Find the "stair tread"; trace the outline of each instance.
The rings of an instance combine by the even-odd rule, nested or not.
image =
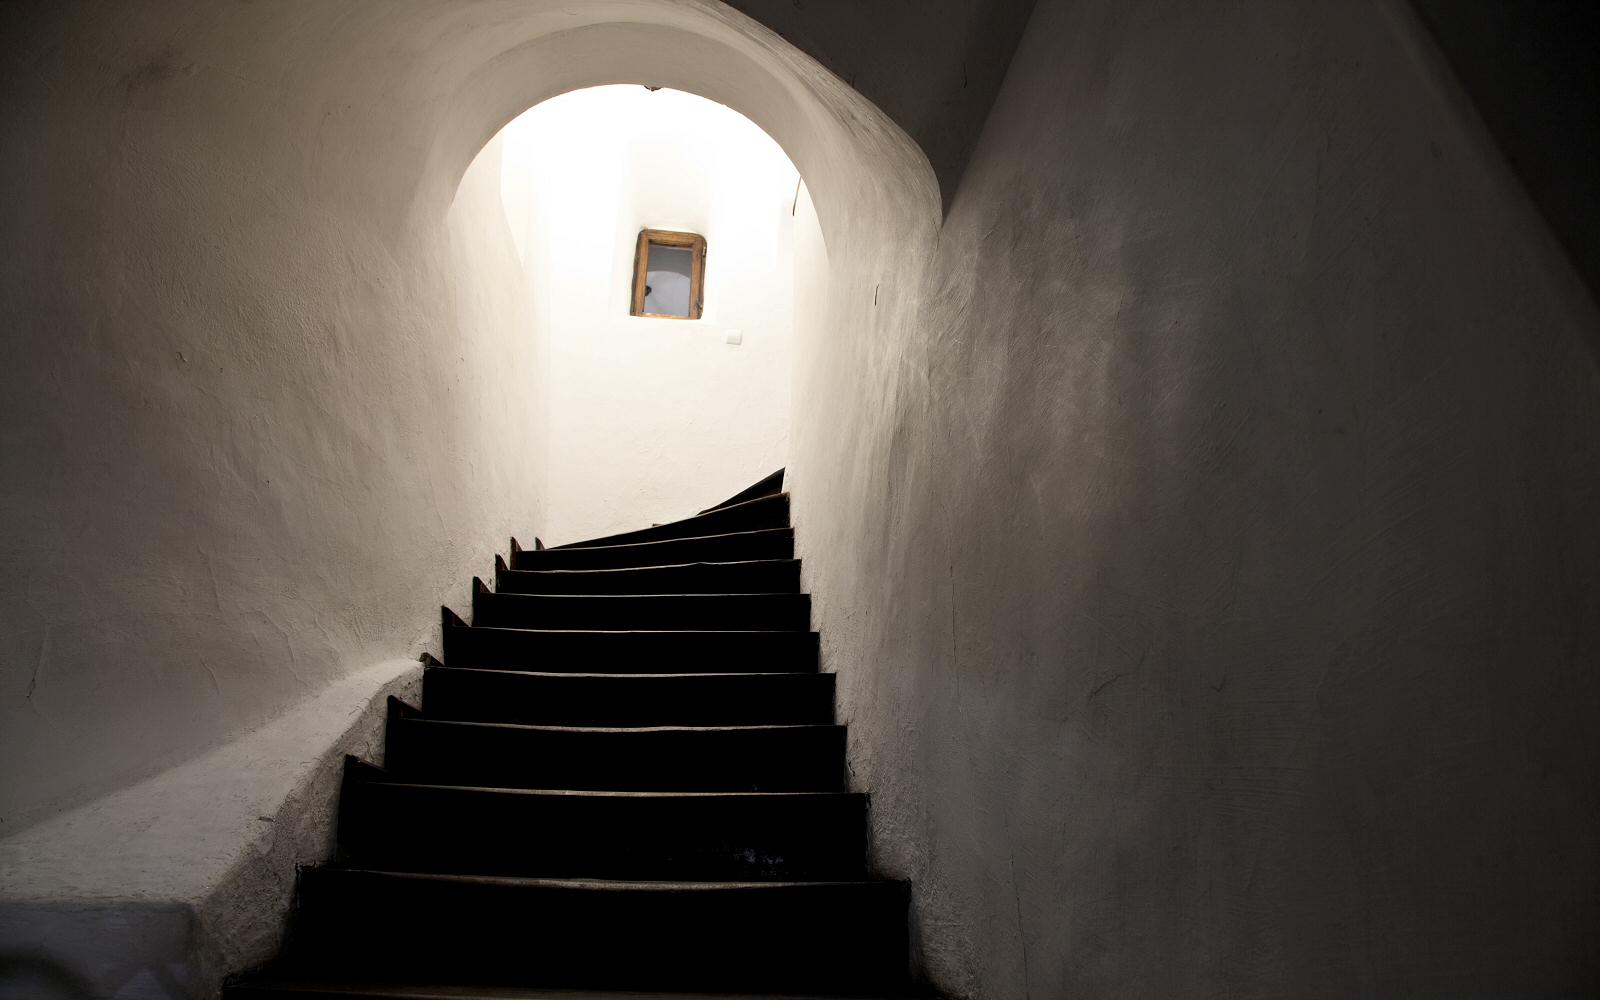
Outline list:
[[[520,670],[500,670],[472,667],[457,667],[445,666],[435,668],[464,674],[561,679],[585,679],[601,681],[661,680],[747,678],[790,678],[798,676],[824,676],[820,673],[806,674],[797,674],[791,671],[691,672],[647,673],[564,672]]]
[[[721,502],[698,512],[698,514],[705,514],[750,500],[782,493],[786,469],[779,469]]]
[[[753,519],[759,522],[769,520],[774,513],[780,512],[784,524],[764,524],[762,528],[769,530],[789,527],[790,495],[785,491],[717,508],[688,517],[631,531],[550,547],[544,551],[591,548],[693,537],[710,537],[703,535],[682,535],[672,533],[681,530],[692,530]],[[710,535],[735,533],[713,531]],[[744,530],[761,530],[747,525]]]
[[[536,988],[367,982],[354,983],[336,980],[260,976],[246,979],[232,985],[237,990],[377,998],[381,1000],[899,1000],[932,995],[923,993],[879,992],[868,994],[817,994],[681,991],[594,990],[567,988]]]
[[[843,791],[846,728],[838,725],[583,727],[443,720],[392,714],[386,728],[385,766],[396,778],[417,782],[508,787],[651,791]]]
[[[468,626],[456,619],[445,626],[442,635],[445,662],[464,667],[520,671],[532,668],[550,672],[578,670],[589,673],[751,672],[817,673],[820,636],[815,630],[777,629],[533,629],[480,624]]]
[[[443,725],[488,727],[563,732],[632,734],[662,732],[736,732],[843,728],[835,724],[769,724],[701,726],[667,725],[628,727],[610,726],[567,726],[434,718],[423,715],[409,717],[404,721],[433,723]]]
[[[704,535],[686,536],[635,542],[622,542],[611,545],[584,545],[577,543],[532,551],[535,556],[539,552],[559,552],[564,553],[579,551],[592,552],[625,549],[646,549],[656,546],[683,545],[689,543],[731,539],[752,540],[775,537],[781,533],[792,532],[792,528],[780,527],[731,532],[721,532]],[[529,550],[524,550],[524,554],[530,554]]]
[[[605,892],[663,892],[693,894],[716,892],[751,892],[768,893],[826,888],[865,887],[877,888],[900,887],[908,884],[905,880],[881,878],[818,880],[750,881],[639,880],[585,879],[413,872],[340,865],[320,865],[313,869],[326,873],[338,873],[435,883],[483,885]]]
[[[772,566],[794,563],[799,559],[772,559],[714,560],[693,561],[645,566],[581,568],[577,569],[513,569],[507,571],[520,574],[554,574],[569,575],[624,574],[679,569],[721,567]]]
[[[393,788],[445,789],[453,791],[526,796],[553,796],[577,798],[671,800],[698,799],[771,801],[785,799],[798,799],[802,800],[864,798],[867,793],[828,791],[650,791],[529,788],[383,780],[372,782]]]
[[[429,666],[424,673],[423,698],[428,718],[591,728],[688,727],[819,724],[834,723],[835,676],[818,672],[747,671],[748,664],[732,663],[733,672],[705,671],[703,663],[687,660],[684,673],[663,672],[659,663],[646,658],[636,664],[650,673],[595,672],[593,664],[576,657],[569,659],[574,671]]]
[[[607,635],[670,636],[769,635],[783,636],[804,635],[805,631],[780,629],[688,629],[677,630],[665,629],[548,629],[501,626],[467,625],[462,627],[482,631],[525,633],[536,635],[577,635],[588,636]],[[512,596],[542,596],[538,595],[507,595]]]
[[[769,592],[704,592],[620,594],[616,593],[577,593],[543,594],[493,591],[496,596],[527,598],[542,600],[678,600],[688,599],[701,600],[736,598],[741,600],[749,598],[782,598],[793,599],[809,596],[802,593],[777,591]],[[516,572],[591,572],[587,571],[511,571]]]
[[[496,558],[495,581],[497,591],[547,595],[614,595],[625,596],[710,594],[799,593],[801,588],[801,561],[792,557],[734,558],[714,558],[715,552],[679,550],[659,554],[660,565],[644,566],[584,565],[557,564],[552,569],[526,565],[508,566],[504,559]]]
[[[641,568],[701,561],[771,559],[793,559],[795,555],[793,528],[778,527],[602,545],[549,549],[513,550],[509,562],[511,569],[534,571],[553,569]]]
[[[810,624],[810,596],[801,592],[630,594],[531,594],[508,591],[492,591],[478,581],[472,596],[473,622],[491,626],[532,627],[552,626],[579,629],[592,629],[616,625],[656,631],[694,631],[743,627],[779,631],[808,631]]]

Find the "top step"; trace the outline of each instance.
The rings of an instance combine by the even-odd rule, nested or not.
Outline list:
[[[510,563],[512,570],[586,570],[643,568],[701,562],[735,562],[794,558],[794,533],[789,527],[616,545],[526,550],[513,546]]]
[[[628,544],[789,527],[790,499],[786,492],[719,508],[682,520],[649,528],[569,544],[556,549],[575,549]]]
[[[285,977],[280,969],[278,976],[263,973],[225,986],[222,1000],[629,1000],[626,995],[534,988],[447,986],[424,983],[385,983],[376,986],[370,981]],[[866,995],[856,991],[851,994],[854,1000],[938,1000],[927,988],[897,987]],[[721,994],[717,1000],[816,1000],[815,993],[808,997],[764,991],[758,997],[755,993]],[[635,994],[631,1000],[644,1000]],[[693,1000],[692,994],[682,1000]]]
[[[785,469],[780,469],[751,486],[741,491],[727,500],[701,511],[701,515],[758,498],[782,493],[785,474]]]

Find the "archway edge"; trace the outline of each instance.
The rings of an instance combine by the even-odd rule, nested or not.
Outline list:
[[[452,91],[434,135],[429,176],[444,179],[448,189],[436,192],[448,200],[474,156],[509,122],[529,108],[560,94],[595,86],[636,83],[668,87],[702,96],[736,110],[772,136],[798,168],[812,193],[823,230],[830,239],[848,224],[868,223],[900,238],[936,230],[942,213],[938,182],[923,150],[876,106],[805,54],[749,18],[725,8],[721,18],[707,18],[704,11],[659,5],[658,14],[678,14],[677,19],[598,21],[529,38],[486,59]],[[628,4],[629,13],[639,15],[641,4]]]

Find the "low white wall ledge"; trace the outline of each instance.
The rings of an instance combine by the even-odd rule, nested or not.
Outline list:
[[[266,962],[280,945],[293,894],[297,866],[331,858],[343,755],[351,753],[380,760],[386,696],[416,697],[422,670],[415,660],[389,660],[367,667],[335,683],[268,724],[193,760],[0,840],[0,995],[131,1000],[214,1000],[225,975]]]

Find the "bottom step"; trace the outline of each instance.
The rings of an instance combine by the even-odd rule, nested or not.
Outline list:
[[[497,987],[430,986],[389,983],[346,983],[275,979],[260,977],[240,982],[223,990],[223,1000],[924,1000],[933,996],[927,992],[874,992],[870,994],[774,994],[682,992],[595,991],[568,989],[528,989]]]
[[[375,975],[425,982],[458,982],[465,971],[483,984],[554,987],[860,992],[900,987],[906,984],[908,884],[889,880],[772,883],[618,882],[411,874],[324,866],[301,872],[297,932],[290,958],[298,967],[325,975]]]

